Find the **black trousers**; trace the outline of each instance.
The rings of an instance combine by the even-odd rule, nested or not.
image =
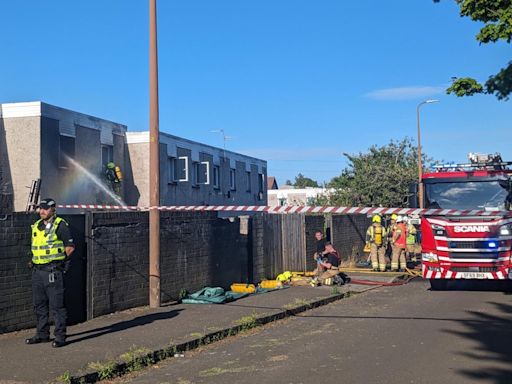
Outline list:
[[[63,272],[57,269],[49,270],[34,268],[32,274],[32,282],[34,309],[37,319],[37,336],[41,338],[48,338],[50,334],[49,317],[49,312],[51,309],[55,325],[54,333],[56,340],[64,341],[66,337],[66,323],[67,313],[64,304],[64,276]],[[51,279],[51,274],[53,274],[53,279]]]

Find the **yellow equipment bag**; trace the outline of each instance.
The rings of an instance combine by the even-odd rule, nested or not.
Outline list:
[[[281,282],[280,282],[276,280],[264,280],[259,283],[260,287],[266,289],[274,289],[282,286]]]
[[[232,290],[231,291],[239,293],[253,293],[257,290],[256,289],[255,285],[251,284],[235,283],[233,283],[230,288]]]

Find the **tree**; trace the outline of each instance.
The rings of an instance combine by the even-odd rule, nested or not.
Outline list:
[[[315,187],[319,187],[318,182],[310,178],[304,176],[303,174],[299,173],[295,178],[294,184],[293,185],[298,188]]]
[[[480,44],[494,43],[500,40],[504,40],[509,44],[512,40],[512,0],[455,0],[460,7],[460,17],[470,17],[471,20],[481,22],[485,24],[480,30],[476,37]],[[500,100],[508,100],[509,96],[512,91],[512,61],[509,61],[507,66],[501,69],[497,74],[490,76],[483,86],[476,80],[469,77],[459,78],[455,78],[452,84],[447,90],[448,94],[452,93],[458,96],[469,96],[480,93],[493,94]],[[435,3],[441,0],[434,0]]]
[[[405,138],[400,141],[391,141],[388,145],[370,147],[367,152],[354,155],[343,153],[349,162],[348,166],[342,170],[341,174],[330,181],[328,187],[333,188],[333,192],[316,200],[316,204],[326,205],[349,206],[368,206],[401,207],[406,205],[409,188],[410,184],[418,179],[417,162],[417,149],[410,138]],[[423,155],[423,163],[431,160]]]

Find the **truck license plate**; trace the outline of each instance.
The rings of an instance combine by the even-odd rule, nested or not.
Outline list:
[[[467,279],[486,279],[487,277],[485,273],[473,272],[462,272],[461,275],[462,278]]]

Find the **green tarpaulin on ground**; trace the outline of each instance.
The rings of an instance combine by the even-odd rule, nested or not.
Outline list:
[[[248,296],[252,294],[259,294],[289,287],[284,287],[272,289],[266,289],[258,287],[254,293],[239,293],[231,291],[226,291],[220,287],[206,287],[196,292],[186,296],[182,299],[182,303],[187,304],[221,304],[229,302]]]

